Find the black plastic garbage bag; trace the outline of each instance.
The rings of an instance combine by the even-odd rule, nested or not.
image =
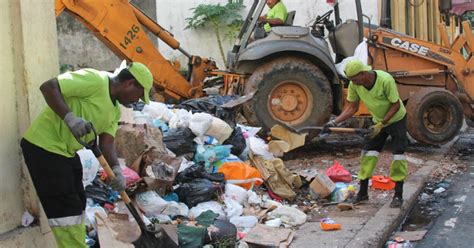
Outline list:
[[[188,100],[183,102],[176,106],[176,108],[180,108],[190,110],[194,113],[199,112],[203,112],[208,113],[216,117],[221,119],[227,123],[233,128],[235,127],[235,121],[237,110],[235,109],[229,109],[221,107],[221,106],[229,101],[234,100],[240,97],[236,95],[227,95],[225,96],[213,96]]]
[[[224,145],[232,145],[231,149],[231,153],[236,156],[238,156],[242,154],[246,147],[246,143],[245,138],[240,127],[236,127],[231,135],[224,143]]]
[[[94,202],[102,206],[106,203],[113,204],[113,192],[111,188],[104,182],[99,179],[99,177],[97,177],[93,180],[92,184],[88,185],[85,189],[85,193],[87,198],[91,198]]]
[[[163,142],[165,143],[166,147],[178,156],[184,156],[189,160],[194,157],[195,149],[195,144],[193,140],[195,136],[189,128],[178,128],[169,131],[163,138]]]
[[[191,166],[187,168],[181,172],[176,176],[175,181],[176,184],[181,183],[185,183],[193,181],[195,179],[202,178],[210,180],[215,182],[222,183],[225,181],[223,173],[208,173],[206,172],[204,163],[199,163]]]
[[[215,198],[220,194],[224,192],[224,184],[218,183],[213,182],[207,179],[199,178],[183,184],[178,188],[175,191],[178,195],[181,202],[183,202],[190,208],[202,202],[206,202],[211,200]]]

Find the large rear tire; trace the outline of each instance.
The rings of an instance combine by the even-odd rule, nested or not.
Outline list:
[[[279,122],[282,122],[294,127],[319,126],[325,123],[329,118],[332,112],[333,104],[332,93],[329,81],[320,69],[308,60],[295,57],[284,57],[269,62],[257,68],[247,82],[245,89],[245,94],[252,92],[256,92],[251,101],[247,102],[244,106],[244,114],[251,125],[260,126],[267,130]],[[311,137],[318,133],[312,133]]]
[[[407,105],[407,125],[409,134],[419,142],[427,144],[438,145],[447,143],[455,137],[459,132],[463,124],[463,113],[462,106],[458,99],[450,92],[444,89],[432,88],[424,88],[417,92],[413,96],[409,98]]]

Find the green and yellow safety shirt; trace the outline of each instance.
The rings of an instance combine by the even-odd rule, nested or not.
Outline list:
[[[266,18],[268,19],[272,19],[277,18],[283,21],[284,23],[286,20],[288,15],[287,10],[284,4],[280,1],[271,8],[268,12]],[[264,28],[265,32],[269,32],[271,29],[271,25],[268,23],[267,22],[264,26]]]
[[[390,120],[387,124],[393,123],[403,119],[406,114],[406,110],[403,103],[400,98],[398,92],[394,78],[386,72],[378,70],[374,70],[376,77],[375,83],[370,90],[361,85],[356,85],[351,81],[349,84],[347,99],[350,102],[355,102],[361,100],[365,105],[373,117],[373,122],[377,123],[382,121],[393,103],[400,102],[400,108]]]
[[[92,69],[82,69],[74,72],[67,72],[58,76],[57,78],[62,96],[70,109],[76,116],[81,117],[87,121],[91,121],[98,134],[105,133],[115,136],[118,126],[118,122],[120,118],[120,109],[118,101],[112,102],[110,94],[109,83],[109,73]],[[48,105],[33,122],[29,129],[24,133],[24,138],[30,142],[50,152],[67,157],[73,157],[76,151],[83,148],[74,137],[65,123]],[[85,142],[91,141],[94,137],[92,133],[82,137]]]

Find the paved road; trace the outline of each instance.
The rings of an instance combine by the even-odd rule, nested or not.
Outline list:
[[[453,186],[450,190],[451,194],[448,199],[449,207],[438,218],[435,222],[432,228],[427,234],[424,239],[416,245],[417,248],[430,247],[474,247],[474,153],[474,133],[472,127],[469,133],[462,136],[455,146],[466,154],[465,158],[468,163],[468,168],[466,172],[455,177]]]

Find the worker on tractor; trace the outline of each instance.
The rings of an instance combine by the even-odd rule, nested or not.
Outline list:
[[[359,102],[362,101],[372,115],[372,120],[374,124],[371,128],[371,132],[363,147],[360,164],[361,167],[357,177],[360,181],[360,189],[352,203],[359,203],[363,201],[368,201],[368,184],[378,160],[378,156],[384,146],[386,139],[390,135],[392,139],[392,147],[393,159],[390,166],[390,177],[396,183],[394,196],[389,207],[396,208],[401,207],[403,203],[403,183],[407,175],[407,162],[404,154],[407,144],[407,139],[406,110],[399,96],[394,78],[389,74],[383,71],[377,70],[372,70],[370,66],[364,64],[358,60],[351,60],[346,64],[344,72],[350,81],[347,96],[348,105],[344,109],[342,113],[333,120],[328,122],[323,130],[336,126],[345,120],[353,116],[358,110]]]
[[[264,15],[259,17],[258,20],[259,26],[256,30],[255,35],[255,39],[257,39],[265,37],[267,33],[271,31],[271,27],[276,26],[281,26],[285,24],[288,14],[286,7],[281,0],[266,0],[267,6],[271,9]]]
[[[84,221],[84,212],[86,205],[86,198],[82,180],[82,167],[80,159],[76,152],[83,147],[77,140],[91,141],[95,138],[91,131],[93,127],[99,136],[99,144],[104,156],[112,168],[116,178],[108,182],[113,190],[120,191],[125,190],[125,181],[118,161],[114,143],[114,137],[117,130],[120,116],[120,108],[119,103],[126,106],[142,99],[145,103],[149,103],[149,93],[153,83],[153,77],[147,67],[140,63],[134,62],[127,66],[125,60],[114,74],[108,72],[91,69],[83,69],[72,72],[67,72],[47,81],[39,87],[48,106],[41,112],[23,136],[21,143],[24,159],[49,223],[59,247],[87,247],[85,242],[86,232]]]

